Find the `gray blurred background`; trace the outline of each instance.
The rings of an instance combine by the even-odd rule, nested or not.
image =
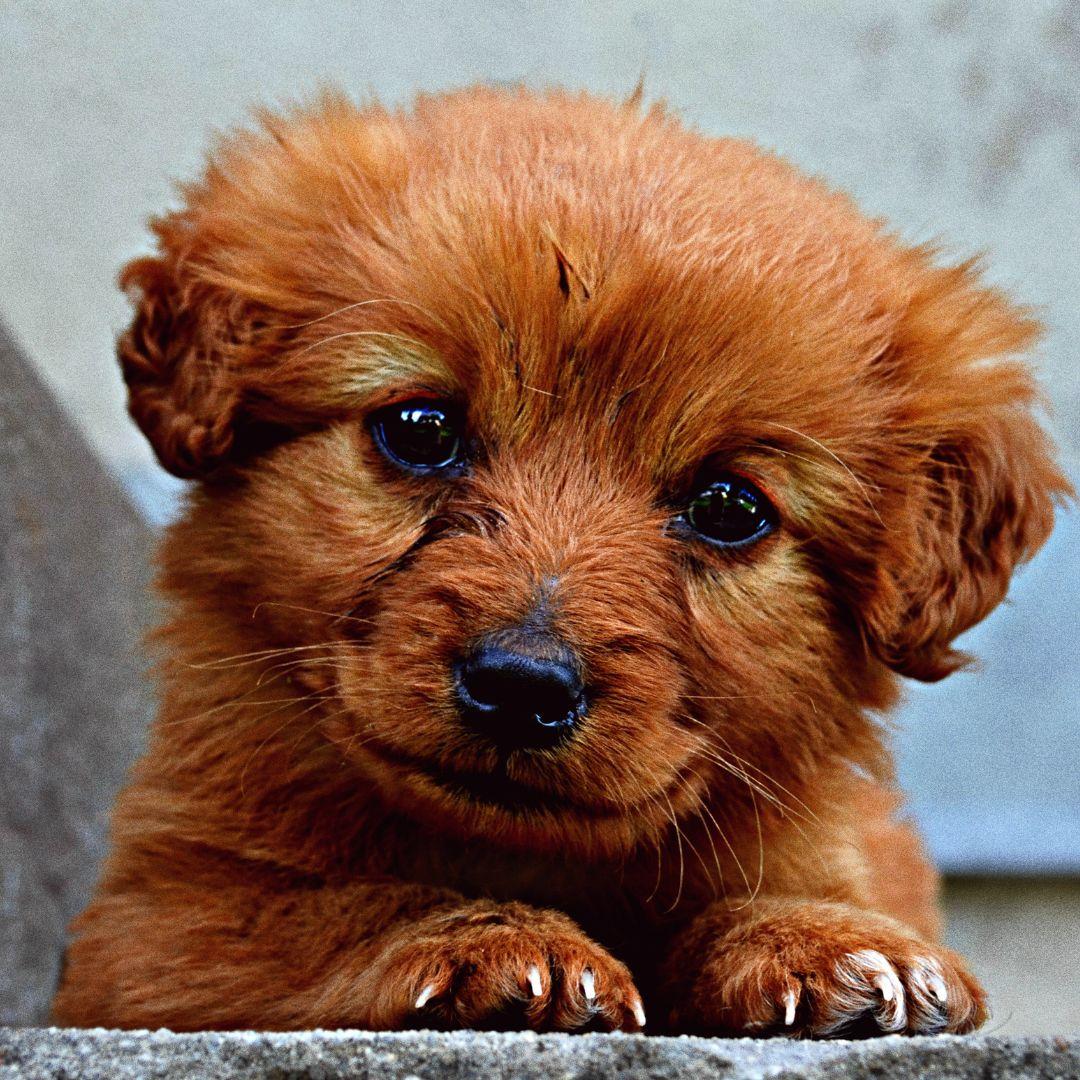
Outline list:
[[[664,98],[689,122],[712,134],[748,136],[853,193],[867,212],[888,218],[911,242],[937,238],[958,256],[985,251],[990,279],[1041,311],[1048,333],[1035,359],[1053,408],[1049,420],[1073,480],[1080,478],[1080,368],[1073,354],[1080,335],[1077,254],[1080,237],[1080,2],[763,2],[688,0],[504,3],[458,2],[219,2],[0,0],[0,316],[97,451],[151,521],[168,518],[177,493],[127,419],[112,349],[128,311],[113,282],[120,264],[147,249],[145,218],[175,202],[172,183],[197,172],[212,129],[242,122],[252,104],[289,101],[331,81],[360,97],[406,104],[414,92],[484,81],[584,87],[622,97],[644,75],[647,98]],[[985,661],[982,673],[958,675],[935,687],[913,686],[895,731],[902,778],[938,861],[949,873],[950,934],[993,990],[1002,1031],[1080,1031],[1080,748],[1077,601],[1080,596],[1080,523],[1070,512],[1039,559],[1018,576],[1009,603],[968,636],[967,645]]]

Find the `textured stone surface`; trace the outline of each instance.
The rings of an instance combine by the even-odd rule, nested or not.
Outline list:
[[[863,1042],[821,1043],[600,1035],[505,1035],[485,1033],[429,1033],[375,1034],[359,1032],[284,1034],[241,1033],[178,1035],[166,1032],[123,1032],[26,1029],[0,1032],[0,1080],[64,1077],[73,1080],[155,1080],[180,1076],[194,1080],[273,1077],[277,1080],[353,1077],[410,1080],[454,1080],[477,1077],[486,1080],[599,1080],[610,1077],[625,1080],[732,1078],[813,1078],[882,1077],[891,1080],[998,1080],[1073,1079],[1080,1074],[1080,1041],[941,1037],[907,1039],[897,1036]]]
[[[150,707],[148,687],[141,681],[137,639],[147,616],[146,561],[150,538],[144,524],[0,329],[0,759],[0,1023],[28,1023],[42,1020],[54,985],[67,922],[85,903],[104,849],[105,821],[115,790],[136,753]]]

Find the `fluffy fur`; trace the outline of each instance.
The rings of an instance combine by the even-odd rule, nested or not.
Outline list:
[[[1044,543],[1066,484],[1031,413],[1037,390],[1020,361],[1038,334],[1030,315],[981,282],[974,264],[940,266],[932,249],[905,246],[838,194],[750,144],[691,132],[664,110],[567,94],[470,89],[392,112],[331,96],[224,139],[179,209],[155,221],[159,250],[122,273],[137,313],[119,348],[134,415],[169,470],[200,482],[161,546],[161,706],[145,755],[115,807],[112,853],[95,899],[78,920],[54,1014],[60,1023],[177,1029],[448,1026],[640,1029],[765,1034],[969,1031],[987,1015],[982,992],[959,958],[939,944],[934,875],[898,808],[879,717],[897,698],[898,674],[937,680],[965,662],[950,643],[1003,599],[1012,569]],[[510,755],[497,797],[478,779],[499,769],[494,749],[462,727],[452,701],[450,665],[477,636],[520,623],[537,609],[583,659],[594,697],[584,726],[563,748]],[[474,454],[458,479],[405,476],[379,454],[364,423],[374,408],[418,394],[452,397],[466,408]],[[722,552],[669,527],[705,461],[743,471],[772,493],[782,525],[744,551]]]

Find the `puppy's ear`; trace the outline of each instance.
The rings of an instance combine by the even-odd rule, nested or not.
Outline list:
[[[905,559],[904,578],[891,582],[892,601],[886,625],[878,626],[875,638],[878,654],[899,673],[925,681],[936,681],[964,665],[969,657],[951,647],[954,638],[983,619],[1005,597],[1014,567],[1034,555],[1048,537],[1053,524],[1053,499],[1065,483],[1051,463],[1045,436],[1031,418],[1019,409],[1004,409],[983,419],[979,427],[939,445],[926,464],[924,497],[914,501],[907,524],[914,559]]]
[[[205,286],[184,280],[182,267],[169,255],[158,258],[144,258],[129,263],[121,273],[120,283],[135,305],[135,318],[118,343],[118,354],[129,391],[129,410],[153,447],[162,465],[177,476],[191,478],[203,477],[228,457],[234,446],[242,393],[234,353],[252,333],[252,314],[241,304],[229,301]]]
[[[1038,551],[1052,530],[1055,503],[1072,493],[1068,481],[1055,465],[1051,444],[1031,414],[1039,392],[1023,364],[995,358],[1029,349],[1039,327],[997,292],[977,286],[971,264],[940,273],[932,287],[910,302],[893,358],[907,389],[909,408],[905,470],[896,483],[898,498],[877,572],[876,596],[864,614],[868,636],[877,654],[899,674],[934,682],[969,662],[969,657],[951,647],[954,638],[984,618],[1005,597],[1013,569]]]

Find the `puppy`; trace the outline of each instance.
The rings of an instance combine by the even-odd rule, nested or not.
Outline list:
[[[406,114],[329,96],[225,139],[179,209],[154,222],[159,251],[122,272],[137,314],[119,346],[132,412],[167,469],[199,482],[161,548],[161,708],[145,754],[115,808],[112,852],[94,900],[78,920],[54,1014],[60,1024],[158,1028],[532,1028],[649,1031],[815,1036],[971,1031],[987,1016],[984,995],[960,958],[940,944],[934,873],[899,809],[879,716],[897,700],[898,675],[936,681],[966,662],[950,643],[1003,599],[1012,569],[1042,545],[1067,485],[1031,412],[1037,390],[1018,358],[1038,334],[1030,315],[981,282],[973,264],[940,265],[929,248],[904,246],[840,195],[748,144],[690,132],[663,109],[572,94],[478,89],[422,99]]]

